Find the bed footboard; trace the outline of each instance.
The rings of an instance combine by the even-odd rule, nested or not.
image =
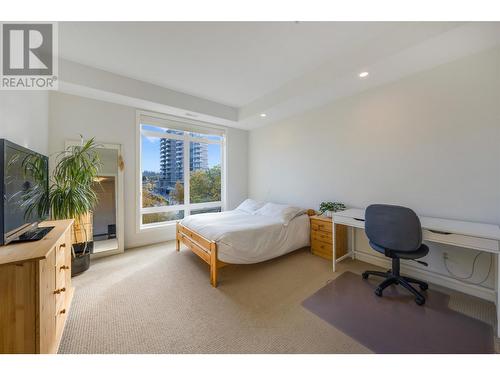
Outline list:
[[[189,248],[194,253],[210,266],[210,282],[213,287],[217,287],[217,270],[227,264],[218,260],[217,257],[217,245],[215,241],[208,240],[193,230],[186,227],[179,223],[176,224],[176,251],[180,251],[181,242]]]

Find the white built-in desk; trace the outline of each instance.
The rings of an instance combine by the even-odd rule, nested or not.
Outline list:
[[[422,226],[423,240],[432,242],[445,244],[482,251],[490,253],[496,254],[496,262],[495,301],[497,308],[497,336],[500,337],[500,298],[500,279],[499,275],[500,267],[500,226],[496,225],[436,218],[428,217],[419,217]],[[336,257],[335,250],[333,250],[333,270],[335,273],[336,263],[347,257],[351,257],[356,260],[356,249],[354,231],[355,228],[365,229],[365,209],[349,209],[344,211],[338,212],[333,214],[333,233],[335,233],[335,225],[344,225],[350,227],[352,234],[348,253],[340,258]],[[335,249],[335,236],[333,236],[333,249]]]

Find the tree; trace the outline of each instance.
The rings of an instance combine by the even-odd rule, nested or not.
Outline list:
[[[170,196],[171,200],[176,202],[178,204],[183,204],[184,202],[184,186],[182,182],[181,181],[177,181],[175,187],[171,192],[170,190]]]
[[[142,191],[142,206],[145,207],[165,206],[168,205],[168,201],[163,197],[159,195],[155,194],[148,190],[143,188]]]
[[[220,166],[215,166],[207,170],[196,170],[191,172],[190,183],[190,203],[197,203],[219,201],[221,200],[221,170]]]
[[[181,217],[177,212],[164,212],[162,213],[153,213],[143,214],[142,217],[142,223],[145,224],[149,224],[158,223],[166,221],[170,221],[175,220],[182,219],[182,215]]]

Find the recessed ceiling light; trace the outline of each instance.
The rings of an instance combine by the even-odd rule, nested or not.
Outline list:
[[[368,76],[369,74],[370,73],[365,71],[360,73],[359,72],[359,76],[360,78],[364,78]]]
[[[265,118],[267,115],[265,113],[261,113],[260,116],[260,117]]]

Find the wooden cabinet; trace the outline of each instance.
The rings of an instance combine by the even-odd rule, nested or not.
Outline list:
[[[333,257],[333,234],[332,236],[333,228],[332,219],[327,217],[319,216],[310,216],[311,232],[311,252],[315,255],[331,260]],[[347,254],[347,228],[344,226],[336,225],[335,239],[336,257],[338,258],[346,254]]]
[[[55,226],[41,241],[14,244],[0,247],[0,353],[56,353],[61,339],[66,318],[73,294],[73,289],[71,285],[71,232],[72,220],[61,220],[63,221],[45,222],[41,226]]]

